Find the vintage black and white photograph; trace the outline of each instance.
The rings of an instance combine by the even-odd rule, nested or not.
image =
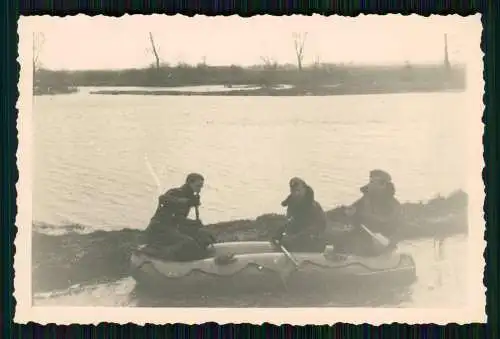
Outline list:
[[[78,15],[71,17],[22,17],[19,22],[19,92],[18,209],[15,265],[16,317],[24,321],[80,323],[85,321],[148,322],[216,321],[314,323],[397,321],[412,323],[485,321],[483,184],[482,180],[483,90],[480,16],[365,15],[356,17],[326,16],[203,16],[131,15],[115,17]]]

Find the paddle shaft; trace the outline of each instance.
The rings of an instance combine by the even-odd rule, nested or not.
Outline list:
[[[162,194],[162,189],[160,181],[150,162],[149,161],[147,154],[146,154],[144,158],[145,158],[146,165],[151,175],[157,186],[158,193],[159,195]]]
[[[199,221],[200,219],[199,214],[199,210],[198,206],[195,206],[195,209],[196,221]]]
[[[361,227],[369,234],[373,237],[375,237],[374,233],[365,226],[366,225],[361,224]]]
[[[284,246],[280,245],[281,250],[285,253],[285,254],[292,262],[295,266],[296,267],[300,266],[299,265],[298,261],[292,256]]]
[[[375,234],[365,226],[366,225],[361,224],[361,227],[374,239],[380,244],[385,247],[389,245],[389,241],[387,238],[380,234]]]
[[[200,220],[199,211],[199,207],[197,204],[195,207],[194,205],[195,211],[196,221],[199,221]],[[197,194],[194,195],[197,197],[199,197],[199,195]]]
[[[291,260],[295,267],[298,267],[299,265],[298,261],[294,258],[292,254],[280,243],[277,241],[275,241],[275,245],[276,243],[280,248],[283,253]]]

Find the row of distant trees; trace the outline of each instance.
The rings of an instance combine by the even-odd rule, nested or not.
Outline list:
[[[304,52],[304,48],[308,32],[303,33],[293,33],[293,44],[296,57],[297,61],[297,67],[300,72],[303,68]],[[159,47],[155,41],[153,34],[149,31],[149,39],[151,47],[149,51],[153,58],[153,63],[154,67],[159,70],[163,64],[161,58],[159,54]],[[268,56],[261,56],[261,60],[265,69],[276,69],[278,66],[278,62]],[[203,56],[201,66],[206,65],[206,56]],[[316,59],[316,62],[319,63],[319,59]]]
[[[297,67],[299,71],[303,71],[304,51],[305,44],[308,32],[292,34],[293,40],[293,45],[297,62]],[[42,68],[42,64],[39,56],[45,42],[45,37],[43,33],[38,32],[33,34],[33,73]],[[149,31],[149,41],[151,46],[148,50],[152,57],[153,61],[150,65],[158,70],[166,65],[162,60],[159,51],[159,47],[155,40],[153,33]],[[279,67],[278,61],[268,56],[261,56],[260,58],[262,62],[262,68],[271,70]],[[206,66],[206,56],[203,56],[200,66]],[[319,57],[315,57],[315,66],[319,66]],[[181,61],[178,66],[187,66]]]
[[[295,67],[289,64],[279,64],[277,60],[266,55],[260,56],[261,64],[249,67],[253,68],[269,70],[287,69],[289,70],[295,68],[299,71],[303,71],[305,66],[304,67],[305,46],[308,34],[307,32],[300,33],[296,32],[292,34],[294,51],[296,58],[296,63]],[[171,67],[168,63],[163,62],[159,52],[160,46],[158,45],[152,32],[149,32],[149,36],[150,48],[146,50],[152,56],[152,61],[149,66],[158,70],[167,67]],[[40,57],[40,53],[45,42],[45,38],[44,33],[33,33],[33,71],[35,72],[43,67]],[[319,56],[316,55],[311,68],[325,68],[330,69],[339,65],[322,63],[321,64]],[[206,56],[202,56],[202,61],[196,66],[203,67],[207,67]],[[177,67],[182,67],[187,68],[191,66],[182,61],[177,64]],[[412,65],[408,62],[406,62],[405,68],[412,68]]]
[[[302,71],[298,72],[296,65],[278,65],[272,69],[267,69],[261,65],[252,67],[228,66],[179,65],[175,66],[160,64],[160,68],[152,67],[139,69],[107,70],[55,71],[43,69],[38,70],[35,78],[37,83],[44,86],[147,86],[162,87],[204,85],[251,85],[270,86],[284,84],[309,87],[329,85],[358,86],[369,86],[376,84],[386,87],[392,87],[411,83],[434,87],[442,83],[463,83],[464,75],[463,69],[453,69],[450,73],[440,65],[407,67],[389,67],[338,65],[321,64],[319,67],[302,65]]]
[[[314,63],[305,65],[304,61],[307,32],[292,34],[292,45],[296,58],[296,64],[281,64],[268,56],[261,56],[261,64],[248,67],[243,67],[235,65],[227,66],[208,66],[204,57],[198,65],[190,65],[184,62],[180,62],[176,65],[170,65],[162,61],[160,54],[160,47],[151,31],[148,35],[150,46],[146,52],[150,54],[151,60],[149,67],[141,69],[115,70],[59,71],[52,71],[43,69],[39,56],[45,41],[44,35],[40,33],[34,34],[33,43],[33,62],[34,78],[37,83],[46,86],[171,86],[220,84],[235,85],[256,84],[263,85],[286,84],[310,86],[341,83],[346,85],[353,84],[357,86],[362,84],[385,83],[390,87],[402,82],[413,81],[420,83],[437,83],[445,81],[462,82],[463,72],[452,72],[451,77],[440,65],[426,66],[411,65],[408,63],[402,67],[352,66],[354,65],[320,63],[319,57],[315,58]]]

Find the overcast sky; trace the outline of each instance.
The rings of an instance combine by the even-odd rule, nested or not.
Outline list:
[[[473,17],[445,16],[420,17],[415,15],[405,17],[400,15],[345,17],[299,16],[285,17],[259,16],[250,18],[232,17],[194,17],[156,15],[152,16],[90,17],[81,15],[74,17],[32,17],[36,22],[34,30],[44,33],[44,44],[40,47],[39,58],[44,68],[56,69],[111,69],[144,67],[152,63],[148,31],[152,32],[159,47],[162,62],[176,64],[181,61],[191,64],[200,63],[205,57],[207,63],[213,65],[249,65],[262,63],[261,57],[265,56],[276,60],[280,63],[296,63],[292,34],[296,32],[308,32],[304,50],[304,63],[312,63],[317,57],[322,62],[365,64],[417,63],[442,62],[444,53],[444,33],[448,34],[449,55],[452,62],[466,63],[473,50],[476,57],[481,29],[479,14]]]

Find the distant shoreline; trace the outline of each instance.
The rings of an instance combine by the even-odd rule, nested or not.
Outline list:
[[[90,92],[91,95],[135,95],[158,96],[277,96],[281,97],[285,96],[329,96],[352,95],[383,94],[412,93],[452,92],[453,91],[463,91],[463,89],[435,88],[426,88],[422,87],[418,88],[365,88],[360,89],[338,88],[321,88],[309,89],[305,88],[277,89],[262,88],[251,90],[223,91],[188,91],[166,90],[99,90]]]
[[[397,93],[463,91],[466,87],[465,67],[459,66],[444,67],[443,65],[412,65],[387,67],[375,66],[352,66],[323,64],[317,67],[308,67],[300,70],[278,66],[274,69],[268,69],[257,66],[250,68],[235,66],[210,66],[206,65],[169,67],[121,70],[56,71],[41,69],[35,75],[38,86],[51,88],[92,87],[97,88],[113,86],[113,90],[97,89],[89,94],[114,95],[226,96],[318,96]],[[202,86],[223,88],[208,91],[173,90],[180,87],[199,87]]]

